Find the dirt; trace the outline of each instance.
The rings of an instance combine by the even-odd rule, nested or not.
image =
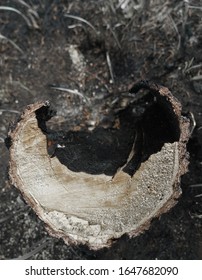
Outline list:
[[[28,6],[19,1],[10,1],[2,0],[0,10],[0,167],[0,259],[152,259],[202,259],[202,128],[202,86],[201,82],[202,52],[201,48],[202,40],[201,1],[150,1],[150,6],[144,7],[138,6],[138,1],[132,1],[127,5],[119,5],[122,1],[115,0],[83,1],[48,1],[32,0],[26,2]],[[60,240],[50,237],[46,231],[44,225],[24,202],[21,195],[14,186],[9,186],[8,171],[9,154],[4,142],[8,128],[20,114],[25,106],[40,100],[49,100],[58,114],[49,121],[50,128],[79,131],[86,126],[90,131],[99,123],[105,128],[118,124],[113,112],[119,112],[140,97],[127,93],[133,84],[141,79],[148,79],[168,87],[174,95],[182,102],[183,113],[191,119],[193,130],[188,146],[190,157],[189,172],[183,176],[181,184],[182,194],[177,205],[168,213],[153,221],[149,230],[132,239],[124,236],[110,248],[95,252],[81,246],[77,247],[67,246]],[[2,6],[13,7],[22,13],[21,15],[14,10],[1,9]],[[137,110],[141,110],[141,105]]]

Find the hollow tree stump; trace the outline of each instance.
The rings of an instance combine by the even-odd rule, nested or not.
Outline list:
[[[113,241],[126,233],[131,237],[139,234],[148,228],[152,219],[161,215],[175,205],[181,193],[180,184],[180,178],[187,170],[188,164],[186,146],[189,136],[189,121],[181,115],[181,105],[172,95],[167,88],[141,81],[132,88],[130,92],[135,93],[141,89],[148,90],[148,95],[155,95],[156,101],[146,108],[140,117],[135,116],[131,123],[131,130],[127,122],[122,122],[119,128],[104,129],[78,134],[64,133],[62,137],[49,131],[46,126],[46,122],[51,116],[49,102],[41,102],[27,106],[14,128],[10,129],[7,140],[10,152],[10,167],[9,172],[11,183],[19,189],[26,201],[43,221],[51,235],[61,238],[67,243],[80,244],[86,244],[92,249],[97,249],[111,245]]]

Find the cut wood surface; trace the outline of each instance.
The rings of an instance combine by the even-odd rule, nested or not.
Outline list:
[[[142,138],[138,136],[140,129],[134,131],[134,142],[123,163],[110,175],[106,172],[94,174],[74,169],[63,163],[59,157],[48,153],[48,134],[45,123],[49,117],[49,102],[36,103],[28,106],[14,128],[9,131],[10,153],[10,168],[9,172],[11,183],[19,189],[27,202],[44,222],[50,234],[63,239],[68,244],[84,244],[93,249],[98,249],[106,246],[110,246],[115,239],[120,238],[124,233],[132,237],[139,234],[148,228],[152,219],[161,215],[175,205],[181,193],[180,184],[180,178],[187,170],[188,165],[186,147],[189,136],[189,121],[181,115],[181,107],[179,102],[175,99],[167,88],[148,83],[142,82],[131,88],[132,93],[144,88],[156,97],[156,102],[163,111],[168,121],[164,126],[169,126],[172,136],[168,142],[161,143],[161,147],[156,150],[151,154],[148,150],[150,140],[144,139],[150,135],[146,130],[149,126],[146,122],[149,117],[143,117],[142,126]],[[65,153],[65,147],[58,144],[55,148]],[[134,163],[137,157],[140,147],[141,153],[138,164]],[[137,142],[143,142],[142,146]],[[71,156],[67,159],[71,162]],[[161,126],[157,123],[157,128]]]

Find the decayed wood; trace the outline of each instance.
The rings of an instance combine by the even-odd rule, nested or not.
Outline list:
[[[27,202],[44,222],[49,232],[56,237],[63,238],[66,243],[85,244],[94,250],[111,245],[112,241],[126,233],[131,236],[135,236],[148,228],[152,219],[159,216],[174,206],[181,193],[180,184],[180,178],[187,170],[187,158],[186,145],[189,135],[189,122],[181,116],[181,107],[179,103],[172,95],[167,88],[148,85],[147,86],[159,99],[171,111],[179,129],[179,140],[172,143],[164,143],[160,151],[150,156],[147,160],[143,162],[133,176],[125,173],[121,167],[112,177],[104,174],[94,175],[82,172],[73,172],[60,162],[57,157],[50,157],[47,151],[47,139],[45,134],[39,126],[40,119],[36,116],[36,111],[44,109],[44,115],[49,107],[48,102],[41,102],[28,106],[15,127],[9,131],[10,145],[10,168],[9,172],[11,183],[19,189]],[[133,88],[137,92],[140,88]]]

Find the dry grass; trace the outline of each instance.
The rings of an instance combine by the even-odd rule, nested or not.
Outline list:
[[[62,86],[50,85],[49,87],[55,90],[61,91],[69,93],[73,95],[79,96],[81,98],[86,102],[89,103],[89,99],[85,96],[84,95],[84,94],[80,92],[76,89],[72,89]]]
[[[86,24],[87,25],[97,34],[99,34],[99,32],[90,22],[85,19],[81,17],[69,14],[66,13],[64,16],[68,18],[76,20]]]
[[[4,41],[9,43],[22,54],[24,54],[24,51],[12,40],[6,37],[1,34],[0,35],[0,41],[4,42]]]

